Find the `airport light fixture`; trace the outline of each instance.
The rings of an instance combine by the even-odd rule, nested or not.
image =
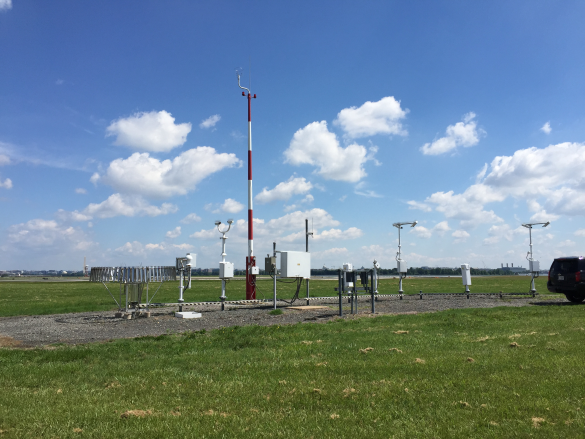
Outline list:
[[[522,224],[522,226],[529,229],[529,250],[526,257],[529,263],[529,270],[531,273],[531,288],[530,292],[534,295],[536,292],[534,280],[536,276],[537,277],[540,270],[539,261],[535,261],[533,258],[533,247],[531,233],[533,226],[540,225],[543,227],[547,227],[550,223],[549,221],[545,222],[529,223]]]
[[[400,298],[402,299],[403,290],[402,283],[403,273],[405,274],[407,271],[406,262],[401,257],[401,236],[400,232],[404,225],[409,225],[414,228],[418,224],[417,220],[412,222],[403,222],[393,223],[393,226],[398,229],[398,251],[396,257],[398,273],[399,273],[399,290]]]

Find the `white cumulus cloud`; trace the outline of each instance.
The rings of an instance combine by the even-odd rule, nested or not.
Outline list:
[[[12,0],[0,0],[0,11],[4,11],[8,10],[12,8]]]
[[[401,108],[400,103],[394,97],[390,96],[375,102],[366,101],[361,107],[352,107],[344,109],[339,112],[334,124],[338,125],[345,131],[347,136],[351,138],[357,138],[381,134],[400,135],[404,136],[408,133],[402,126],[400,121],[405,118],[408,111]]]
[[[150,216],[152,217],[176,212],[178,207],[170,203],[163,203],[160,207],[151,205],[141,197],[127,196],[117,193],[112,195],[107,199],[101,203],[92,203],[82,212],[93,218],[109,218],[117,216],[126,216],[130,217],[137,216]]]
[[[547,122],[539,129],[546,134],[550,134],[552,130],[551,125],[550,127],[550,122]]]
[[[407,201],[408,206],[409,204],[409,209],[414,209],[421,210],[425,212],[430,212],[433,210],[432,207],[427,204],[415,201]]]
[[[432,231],[427,228],[423,226],[418,226],[412,229],[411,229],[409,233],[413,233],[414,234],[420,238],[427,239],[431,237],[432,235]]]
[[[166,198],[177,195],[183,195],[194,189],[198,183],[208,176],[225,168],[241,165],[241,161],[234,154],[218,153],[211,147],[201,146],[196,148],[188,150],[171,160],[159,160],[146,153],[135,153],[126,159],[117,159],[111,162],[104,175],[95,179],[110,185],[120,192],[144,195],[153,198]]]
[[[106,130],[106,136],[116,136],[115,145],[126,146],[141,151],[162,152],[166,152],[176,147],[184,144],[191,129],[191,124],[187,123],[175,124],[175,120],[170,113],[164,111],[154,112],[156,111],[138,113],[126,118],[121,118],[111,123]]]
[[[435,233],[439,235],[439,236],[443,236],[447,231],[451,230],[449,226],[447,221],[443,221],[438,223],[433,227],[429,229],[423,226],[419,225],[411,229],[409,233],[412,233],[416,235],[420,238],[427,239],[431,237]]]
[[[199,127],[203,129],[206,129],[214,127],[221,119],[221,117],[219,114],[215,114],[204,120],[200,123]]]
[[[85,250],[95,245],[80,228],[63,225],[54,220],[34,219],[25,223],[17,224],[9,227],[8,232],[8,243],[21,247],[32,248],[50,248],[54,255],[62,251],[69,250]]]
[[[10,189],[13,187],[12,180],[8,178],[7,178],[2,182],[0,179],[0,188]]]
[[[75,191],[75,193],[80,194],[87,194],[87,190],[83,188],[76,188]]]
[[[167,232],[166,233],[166,237],[173,239],[181,235],[181,228],[182,227],[178,226],[176,228]]]
[[[363,231],[360,229],[355,227],[351,227],[345,230],[343,230],[334,228],[320,232],[314,232],[312,237],[314,241],[336,241],[354,239],[363,236]],[[305,239],[305,230],[282,237],[280,240],[284,242],[290,242],[301,241]]]
[[[278,184],[272,189],[268,189],[266,186],[254,199],[260,204],[264,204],[276,201],[289,200],[293,195],[300,194],[304,194],[310,191],[313,187],[313,185],[303,177],[296,177],[292,176],[286,181]]]
[[[341,147],[335,134],[330,132],[325,121],[311,123],[295,133],[288,148],[284,153],[287,163],[294,165],[308,164],[318,167],[317,173],[326,179],[352,182],[356,182],[367,175],[363,167],[368,158],[367,150],[364,146],[353,143],[345,148]]]
[[[191,213],[181,220],[179,221],[184,224],[188,224],[201,221],[201,217],[194,213]]]
[[[457,230],[452,233],[452,236],[455,238],[454,243],[456,243],[465,242],[470,236],[470,235],[467,231],[461,230]]]
[[[454,125],[449,125],[446,130],[446,136],[433,141],[432,143],[427,143],[420,148],[424,155],[439,155],[450,151],[459,146],[468,147],[476,145],[479,141],[480,132],[478,132],[475,113],[471,112],[463,116],[463,121],[459,122]]]
[[[57,216],[64,221],[88,221],[95,218],[110,218],[120,216],[134,217],[135,216],[156,216],[174,213],[178,210],[177,206],[170,203],[163,203],[160,207],[151,205],[140,196],[129,196],[117,193],[107,198],[106,200],[100,203],[91,203],[81,212],[77,211],[69,212],[61,209],[57,212]]]
[[[304,211],[297,211],[288,213],[281,217],[265,221],[264,219],[254,218],[254,237],[255,241],[264,239],[268,242],[292,230],[303,230],[293,237],[289,236],[288,241],[298,239],[304,241],[304,237],[305,219],[309,219],[310,224],[316,229],[321,229],[327,227],[337,227],[340,223],[332,217],[333,216],[323,209],[317,208]],[[232,226],[229,237],[235,241],[247,242],[248,221],[239,218]],[[205,239],[215,239],[219,236],[216,228],[204,229],[191,235],[192,238]]]
[[[484,244],[488,245],[492,245],[497,243],[504,239],[510,242],[513,241],[516,235],[521,235],[525,234],[525,229],[521,226],[516,227],[518,228],[513,229],[507,224],[503,224],[501,225],[493,225],[488,231],[489,237],[483,240]]]
[[[241,203],[233,199],[229,198],[224,201],[224,202],[220,207],[220,211],[227,213],[231,213],[234,214],[239,212],[243,210],[245,206]],[[214,213],[219,213],[218,211],[214,211]]]
[[[10,157],[6,155],[0,154],[0,166],[2,166],[7,165],[11,163]]]

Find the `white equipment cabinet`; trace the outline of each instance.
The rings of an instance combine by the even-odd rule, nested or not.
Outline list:
[[[461,267],[462,278],[462,282],[464,286],[468,286],[471,285],[471,280],[470,265],[468,264],[462,264]]]
[[[231,262],[220,262],[219,269],[219,278],[222,279],[233,278],[234,274],[234,264]]]
[[[280,263],[281,277],[284,278],[299,278],[310,279],[311,261],[310,253],[306,252],[290,251],[280,251],[281,259]]]
[[[398,260],[397,261],[397,269],[398,273],[407,273],[407,262],[404,260],[400,259]]]
[[[530,260],[529,261],[529,271],[533,273],[537,273],[540,271],[539,262],[540,261]]]

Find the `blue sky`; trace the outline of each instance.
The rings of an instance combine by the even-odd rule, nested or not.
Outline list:
[[[212,228],[214,219],[237,221],[228,235],[227,258],[242,268],[247,252],[247,108],[233,71],[243,68],[242,81],[259,97],[252,102],[255,255],[266,256],[275,240],[280,250],[304,250],[304,218],[311,218],[316,238],[311,240],[312,266],[370,265],[375,257],[385,267],[394,267],[398,234],[392,222],[418,220],[420,225],[403,233],[403,255],[409,266],[499,266],[501,262],[527,266],[528,234],[521,222],[551,220],[550,227],[534,231],[535,256],[546,267],[556,255],[580,254],[585,234],[585,100],[584,3],[576,1],[467,2],[463,1],[277,2],[106,1],[102,2],[0,0],[0,269],[81,269],[84,255],[90,266],[126,264],[168,265],[188,251],[196,254],[199,267],[215,267],[220,259],[220,234]]]

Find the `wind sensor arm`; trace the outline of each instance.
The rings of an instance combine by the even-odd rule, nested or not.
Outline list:
[[[236,71],[237,78],[238,80],[238,84],[239,88],[240,88],[247,91],[250,95],[251,93],[251,92],[248,88],[240,86],[240,72]]]

